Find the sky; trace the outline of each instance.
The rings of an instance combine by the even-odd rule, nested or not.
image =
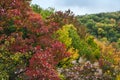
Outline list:
[[[35,4],[41,5],[39,6],[45,9],[49,7],[55,8],[56,11],[62,10],[63,11],[70,9],[75,15],[80,15],[91,14],[103,12],[110,12],[119,11],[120,9],[120,0],[32,0],[32,2],[30,3]]]

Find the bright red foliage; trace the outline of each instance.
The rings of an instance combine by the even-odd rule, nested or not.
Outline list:
[[[44,51],[40,51],[32,56],[32,57],[29,62],[30,62],[30,66],[29,66],[26,74],[30,76],[29,80],[30,79],[31,80],[31,79],[33,80],[38,79],[36,80],[46,79],[44,80],[48,79],[55,80],[59,80],[58,75],[57,77],[57,72],[53,69],[56,68],[52,65],[50,64],[54,64],[51,62],[54,62],[53,57],[48,50]]]

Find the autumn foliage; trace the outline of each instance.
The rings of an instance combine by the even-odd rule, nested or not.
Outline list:
[[[11,68],[10,72],[11,71],[10,73],[9,70],[5,72],[8,75],[3,75],[6,77],[3,79],[9,78],[7,79],[13,80],[19,78],[25,79],[25,74],[27,77],[27,79],[32,80],[36,80],[34,79],[40,80],[44,80],[42,79],[48,80],[46,79],[55,80],[59,80],[58,74],[55,67],[59,62],[61,60],[64,58],[69,56],[69,53],[67,53],[65,45],[58,41],[53,39],[52,36],[53,33],[56,29],[53,28],[57,27],[57,23],[53,22],[46,25],[45,25],[43,20],[41,18],[40,14],[33,12],[29,5],[30,1],[31,0],[4,0],[0,1],[0,48],[3,49],[1,48],[5,49],[0,51],[2,51],[1,54],[4,53],[4,55],[1,55],[1,59],[5,62],[7,62],[7,60],[4,60],[3,57],[5,57],[9,52],[9,55],[14,55],[7,59],[13,59],[13,60],[9,66],[8,66],[9,68],[12,64],[14,67],[13,71]],[[18,58],[15,56],[18,52],[21,56],[17,56]],[[15,63],[16,58],[19,61]],[[21,64],[17,64],[20,62],[21,62]],[[2,66],[6,67],[5,65]],[[15,58],[15,59],[13,58],[14,56]],[[6,51],[7,53],[4,52]]]
[[[81,17],[81,22],[78,21],[79,17],[77,19],[75,15],[69,10],[64,12],[60,11],[54,12],[52,8],[51,8],[47,10],[43,10],[39,6],[35,5],[30,5],[31,0],[0,0],[0,80],[68,80],[79,80],[83,79],[87,80],[92,79],[98,80],[97,79],[103,80],[104,78],[105,80],[110,79],[117,79],[119,80],[120,74],[120,67],[119,69],[120,64],[119,62],[120,60],[119,55],[120,51],[118,47],[120,42],[119,39],[117,43],[112,43],[108,44],[108,42],[102,42],[98,40],[98,39],[86,32],[86,28],[80,24],[87,20],[85,20]],[[96,26],[93,25],[91,20],[87,25],[88,25],[96,30]],[[97,31],[101,34],[104,32],[100,27]],[[103,25],[98,23],[97,26],[101,26]],[[114,23],[116,22],[112,20],[110,20]]]

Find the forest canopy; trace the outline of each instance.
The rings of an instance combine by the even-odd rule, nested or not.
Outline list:
[[[3,80],[116,80],[120,80],[120,22],[119,20],[120,16],[120,12],[106,13],[95,14],[80,16],[75,16],[71,10],[64,11],[66,12],[60,11],[56,11],[52,8],[44,9],[37,5],[31,5],[31,0],[1,0],[0,3],[0,79]]]

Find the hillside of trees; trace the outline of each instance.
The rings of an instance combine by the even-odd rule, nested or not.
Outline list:
[[[119,20],[120,16],[120,12],[106,13],[95,14],[80,16],[75,16],[74,13],[69,10],[64,12],[60,11],[56,11],[52,8],[44,9],[37,5],[31,5],[31,0],[1,0],[0,3],[0,80],[120,80],[120,52],[119,48],[120,42],[120,22]]]
[[[79,16],[78,17],[79,22],[87,27],[88,29],[87,31],[91,34],[95,36],[95,37],[100,39],[103,40],[101,39],[108,40],[110,42],[120,42],[120,11],[116,12],[106,13],[93,14],[89,15]]]

